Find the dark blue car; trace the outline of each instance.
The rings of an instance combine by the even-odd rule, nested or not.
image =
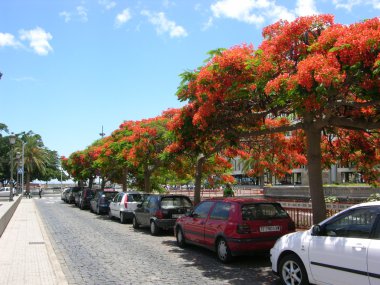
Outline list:
[[[102,190],[97,191],[93,199],[91,199],[90,204],[90,210],[91,212],[95,212],[97,214],[107,213],[109,212],[109,208],[110,200],[112,200],[119,192],[112,189],[113,190],[106,190],[100,191]]]

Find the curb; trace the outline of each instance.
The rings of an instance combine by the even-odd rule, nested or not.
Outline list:
[[[37,215],[37,220],[43,237],[44,237],[45,244],[49,258],[49,260],[51,264],[55,274],[57,281],[57,285],[67,285],[68,283],[62,269],[57,257],[51,243],[50,236],[46,230],[44,225],[41,219],[39,211],[37,207],[36,208]],[[35,203],[34,200],[33,203]]]
[[[22,196],[20,194],[13,202],[9,202],[2,204],[2,206],[0,208],[0,237],[1,237],[5,230],[8,224],[17,208],[21,200]]]

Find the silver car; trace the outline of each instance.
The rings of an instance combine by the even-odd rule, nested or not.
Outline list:
[[[137,208],[137,204],[141,202],[146,194],[134,191],[132,192],[121,192],[116,195],[110,202],[109,208],[109,217],[112,218],[114,217],[119,218],[121,223],[125,223],[132,220],[134,214],[134,210]]]
[[[0,197],[9,197],[10,195],[10,187],[4,187],[0,188]],[[14,187],[13,189],[13,195],[17,194],[16,193],[16,189]]]

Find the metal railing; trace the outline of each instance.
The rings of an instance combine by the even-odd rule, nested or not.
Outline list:
[[[300,208],[288,207],[284,207],[284,208],[288,213],[295,223],[297,229],[309,229],[313,224],[313,218],[312,209],[310,208]],[[327,217],[329,217],[341,211],[340,209],[328,209],[326,212]]]

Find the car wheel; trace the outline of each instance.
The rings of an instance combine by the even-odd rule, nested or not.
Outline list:
[[[217,256],[220,261],[224,263],[227,263],[231,261],[232,257],[231,252],[225,240],[226,239],[220,238],[217,241],[216,248]]]
[[[122,212],[120,212],[120,222],[121,224],[125,224],[126,223],[126,219],[124,213]]]
[[[182,228],[179,225],[176,230],[176,237],[177,245],[182,248],[186,246],[186,242],[183,232]]]
[[[108,217],[112,220],[114,218],[112,214],[111,209],[109,209],[108,213]]]
[[[139,225],[135,216],[133,216],[132,223],[134,229],[138,229],[139,227]]]
[[[150,223],[150,231],[152,235],[158,235],[159,233],[159,229],[156,223],[154,223],[156,222],[152,220]]]
[[[294,254],[290,254],[282,258],[279,265],[279,271],[282,284],[287,285],[304,285],[309,284],[307,273],[305,268],[302,262],[299,257]]]

